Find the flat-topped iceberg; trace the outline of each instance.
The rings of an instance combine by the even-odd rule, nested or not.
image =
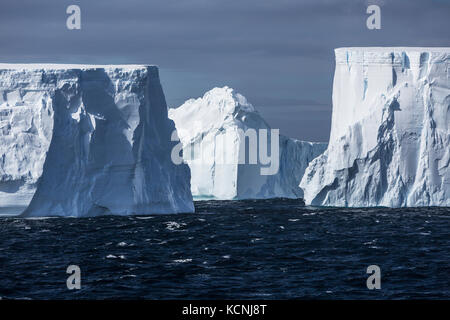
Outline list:
[[[301,198],[303,193],[298,184],[309,162],[325,150],[327,144],[306,142],[288,138],[278,134],[278,130],[272,130],[252,105],[244,97],[229,87],[213,89],[198,99],[190,99],[178,108],[169,110],[169,116],[175,123],[183,151],[183,158],[188,163],[191,170],[191,188],[194,199],[258,199],[282,197],[287,198]]]
[[[336,69],[334,77],[332,125],[328,149],[310,163],[300,184],[304,191],[307,204],[317,205],[362,207],[373,206],[401,207],[406,206],[450,206],[450,48],[341,48],[335,50],[336,60]]]
[[[194,208],[190,191],[190,175],[188,165],[173,165],[170,155],[175,142],[170,139],[175,124],[168,119],[165,99],[159,79],[157,67],[138,65],[113,66],[69,65],[32,65],[0,64],[0,207],[19,213],[24,210],[23,216],[88,216],[104,214],[139,214],[193,212]]]

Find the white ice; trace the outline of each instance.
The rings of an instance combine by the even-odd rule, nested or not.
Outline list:
[[[170,140],[174,125],[168,118],[165,99],[159,79],[157,67],[140,65],[112,66],[30,64],[26,65],[0,64],[0,203],[1,211],[19,213],[23,211],[23,216],[88,216],[104,214],[116,214],[120,215],[162,213],[193,212],[189,168],[185,165],[176,166],[171,162],[170,153],[175,143]]]
[[[333,90],[333,107],[331,135],[327,151],[311,162],[300,184],[304,191],[307,204],[317,205],[358,207],[377,206],[399,207],[408,206],[450,206],[450,48],[341,48],[335,50],[336,62]]]
[[[212,89],[197,99],[190,99],[178,108],[169,110],[169,117],[174,120],[184,151],[183,155],[191,170],[191,188],[194,199],[254,199],[284,197],[289,198],[302,198],[303,193],[298,184],[309,162],[325,150],[326,144],[300,141],[280,135],[279,140],[278,171],[273,175],[263,175],[260,169],[268,167],[259,157],[256,164],[250,164],[250,138],[246,141],[237,131],[245,132],[249,129],[254,129],[257,134],[260,129],[270,130],[271,129],[254,107],[249,103],[245,97],[228,87]],[[243,151],[247,156],[245,163],[240,163],[239,158]],[[271,135],[268,133],[268,154],[271,147]],[[195,150],[201,150],[202,157],[196,155]],[[258,135],[258,153],[261,140]]]

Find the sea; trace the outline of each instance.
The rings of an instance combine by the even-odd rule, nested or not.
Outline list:
[[[8,216],[0,216],[0,299],[259,299],[450,299],[450,208],[368,208],[354,209],[305,207],[300,200],[274,199],[241,201],[200,201],[195,203],[196,214],[129,216],[105,216],[86,218],[20,218]],[[367,284],[373,283],[374,265],[377,270],[379,289]],[[77,281],[80,289],[69,286]]]

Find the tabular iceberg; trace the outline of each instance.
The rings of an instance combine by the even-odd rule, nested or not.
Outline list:
[[[331,133],[328,149],[320,156],[311,162],[300,184],[304,191],[307,204],[318,205],[359,207],[374,206],[400,207],[405,206],[450,206],[450,57],[450,48],[340,48],[335,50],[336,66],[333,89],[333,108]]]
[[[191,170],[191,189],[194,199],[217,199],[221,200],[236,199],[257,199],[281,197],[286,198],[302,198],[303,193],[298,184],[309,162],[325,150],[326,144],[299,141],[282,136],[277,136],[252,105],[241,95],[228,87],[213,89],[198,99],[190,99],[176,109],[169,109],[169,116],[175,123],[183,151],[183,158],[188,163]],[[273,162],[263,161],[264,155],[270,155]],[[273,145],[279,146],[277,154],[269,154],[274,150]],[[252,162],[252,149],[254,153],[254,161]]]
[[[187,165],[176,166],[172,163],[170,155],[174,144],[169,137],[175,128],[172,121],[168,119],[165,99],[159,79],[158,68],[153,66],[27,65],[0,64],[0,207],[12,209],[19,213],[24,210],[23,216],[89,216],[103,214],[140,214],[190,212],[194,211],[190,187],[190,173]]]

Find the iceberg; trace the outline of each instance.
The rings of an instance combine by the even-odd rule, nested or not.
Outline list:
[[[190,172],[187,165],[176,165],[172,163],[170,153],[175,144],[170,138],[175,126],[167,115],[167,108],[157,67],[142,65],[104,66],[96,65],[0,64],[0,207],[26,216],[69,216],[76,217],[115,214],[121,215],[190,212],[194,211],[190,186]]]
[[[306,203],[311,205],[360,207],[381,206],[393,207],[438,206],[450,206],[450,48],[340,48],[335,50],[336,64],[333,87],[333,105],[331,134],[327,150],[310,163],[300,184],[304,191]]]
[[[245,97],[228,87],[212,89],[197,99],[190,99],[177,108],[169,108],[169,117],[175,122],[184,160],[191,168],[191,189],[194,199],[215,199],[222,200],[282,198],[300,198],[304,195],[298,185],[309,162],[325,150],[327,144],[306,142],[288,138],[278,134],[278,130],[272,129]]]

